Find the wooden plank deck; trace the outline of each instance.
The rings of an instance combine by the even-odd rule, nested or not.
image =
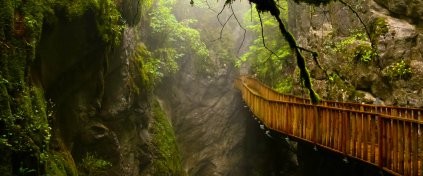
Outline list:
[[[422,175],[423,139],[421,132],[423,125],[423,109],[386,106],[366,105],[358,104],[323,101],[316,105],[312,105],[309,100],[293,96],[280,94],[255,79],[248,77],[242,77],[235,82],[236,87],[241,90],[243,98],[254,114],[269,128],[297,139],[311,143],[324,148],[359,160],[378,167],[386,171],[395,175]]]

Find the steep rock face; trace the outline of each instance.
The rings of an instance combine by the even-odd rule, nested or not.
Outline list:
[[[154,104],[151,90],[140,81],[141,77],[134,66],[134,58],[133,53],[135,46],[141,42],[139,38],[141,25],[139,8],[140,2],[127,0],[119,4],[124,16],[130,22],[123,33],[120,46],[115,46],[112,52],[109,47],[102,44],[94,17],[88,12],[83,16],[70,21],[59,18],[58,23],[45,27],[38,50],[39,54],[35,62],[34,67],[39,76],[48,97],[55,103],[52,145],[61,147],[55,149],[71,154],[81,174],[93,174],[96,168],[91,168],[85,162],[89,156],[94,156],[97,162],[103,160],[111,163],[112,167],[101,174],[112,175],[153,175],[163,173],[180,174],[180,164],[172,130],[166,118],[162,118],[161,108],[158,104]],[[172,154],[172,159],[163,153]],[[139,91],[134,91],[136,86]]]
[[[386,31],[382,35],[376,36],[379,58],[372,58],[372,60],[361,60],[359,53],[363,51],[361,47],[366,46],[371,47],[368,38],[360,41],[354,35],[367,36],[363,26],[354,13],[341,3],[332,3],[326,6],[314,7],[303,4],[290,3],[290,14],[289,25],[301,45],[319,52],[320,54],[319,60],[324,69],[328,71],[329,75],[337,74],[339,81],[329,82],[327,78],[311,59],[308,62],[314,85],[323,98],[348,101],[357,101],[371,103],[378,97],[383,100],[385,104],[405,105],[421,107],[423,103],[422,95],[423,91],[421,87],[422,79],[422,67],[423,56],[421,50],[422,46],[421,15],[414,16],[420,12],[421,6],[414,6],[421,1],[347,1],[360,16],[361,20],[365,23],[370,35],[374,35],[376,28],[386,27]]]
[[[233,87],[233,81],[236,76],[234,68],[230,67],[223,67],[213,76],[203,76],[197,73],[195,67],[195,61],[192,59],[188,59],[181,67],[181,71],[174,77],[166,79],[161,87],[156,93],[164,103],[171,120],[177,139],[177,143],[182,155],[183,166],[188,175],[269,175],[273,174],[280,175],[291,175],[296,172],[296,167],[295,156],[291,153],[281,138],[268,138],[261,129],[248,110],[242,102],[241,95]]]
[[[406,19],[413,23],[418,25],[422,25],[423,23],[423,2],[419,0],[375,0],[378,4],[382,6],[388,10],[392,16],[397,16],[395,17]]]

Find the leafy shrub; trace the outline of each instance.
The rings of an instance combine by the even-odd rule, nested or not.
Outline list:
[[[369,63],[372,59],[372,57],[375,53],[372,49],[370,45],[365,43],[360,43],[355,49],[354,57],[356,61],[358,61],[364,63]]]
[[[412,71],[409,65],[403,60],[402,60],[399,62],[395,63],[391,65],[385,69],[385,74],[386,74],[392,79],[406,79],[411,76],[412,72]]]
[[[99,176],[104,175],[106,174],[106,170],[110,168],[112,165],[112,163],[108,161],[99,158],[94,154],[90,153],[86,153],[86,155],[82,160],[82,161],[79,166],[80,172],[81,172],[80,175],[85,176]]]

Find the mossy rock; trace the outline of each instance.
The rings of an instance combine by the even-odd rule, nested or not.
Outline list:
[[[78,174],[77,169],[70,153],[66,153],[52,152],[50,156],[46,166],[46,175],[51,176],[77,176]]]
[[[155,152],[156,158],[152,161],[152,165],[153,171],[155,175],[167,175],[171,173],[173,175],[183,175],[183,172],[181,164],[181,160],[179,152],[177,148],[175,135],[172,127],[165,113],[158,102],[156,100],[153,104],[153,115],[154,119],[153,124],[151,128],[153,135],[153,141],[152,142],[154,146],[157,146],[157,150]]]

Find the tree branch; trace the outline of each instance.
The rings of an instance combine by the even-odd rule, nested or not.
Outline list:
[[[244,43],[246,35],[247,30],[244,28],[238,19],[233,9],[232,5],[231,3],[230,7],[233,15],[239,26],[244,30],[242,42],[238,49],[237,54],[238,55]]]
[[[312,102],[314,104],[318,103],[320,98],[318,96],[312,88],[311,79],[306,67],[305,63],[305,59],[303,55],[301,54],[300,49],[297,44],[292,34],[289,32],[287,30],[284,23],[282,22],[281,18],[277,15],[272,14],[278,22],[279,24],[280,31],[287,41],[290,47],[295,53],[297,60],[297,64],[300,70],[300,75],[301,77],[304,81],[304,85],[309,91],[309,95]]]
[[[218,22],[222,25],[221,26],[225,27],[224,26],[222,22],[221,22],[219,17],[222,13],[224,9],[225,9],[227,4],[225,3],[221,10],[217,15]]]
[[[222,28],[221,29],[219,38],[215,39],[210,42],[212,42],[222,39],[223,33],[223,31],[225,27],[228,22],[232,17],[234,14],[231,14],[227,19],[223,25],[222,23]]]
[[[218,13],[216,10],[212,9],[208,1],[209,0],[205,0],[206,4],[208,7],[208,9],[215,13]]]
[[[272,55],[274,55],[279,58],[280,58],[276,53],[266,46],[264,34],[264,31],[263,22],[259,11],[258,13],[259,18],[260,22],[261,30],[261,35],[262,39],[263,47],[270,52],[270,53],[269,57],[262,63],[265,63],[270,59]]]
[[[376,49],[373,47],[375,47],[373,42],[369,31],[366,24],[364,22],[356,10],[353,9],[351,5],[342,0],[339,0],[339,2],[348,7],[356,16],[359,20],[360,22],[363,26],[367,36],[368,36],[369,39],[371,43],[372,48]]]

